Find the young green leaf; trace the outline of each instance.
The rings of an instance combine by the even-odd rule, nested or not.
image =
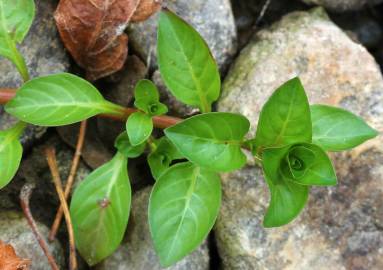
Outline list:
[[[104,100],[102,96],[95,87],[88,82],[74,75],[66,73],[61,74],[51,75],[37,78],[27,82],[17,91],[16,95],[5,107],[6,111],[12,115],[26,122],[37,125],[44,126],[57,126],[66,125],[81,121],[100,113],[115,113],[120,107]]]
[[[154,151],[149,154],[147,158],[150,169],[153,176],[156,180],[161,176],[163,172],[167,170],[170,166],[173,160],[184,158],[182,156],[171,141],[167,137],[162,137],[158,142]]]
[[[135,158],[141,155],[144,151],[146,146],[145,142],[139,145],[135,146],[132,145],[129,140],[128,134],[126,132],[122,132],[117,138],[114,145],[117,150],[127,158]]]
[[[313,105],[310,107],[311,111],[313,134],[313,142],[328,151],[340,151],[350,149],[359,145],[367,140],[377,136],[378,132],[366,124],[363,119],[343,109],[324,105]]]
[[[157,87],[149,80],[142,80],[137,83],[135,90],[135,106],[139,109],[152,116],[165,114],[168,110],[166,105],[159,102],[159,95]]]
[[[207,167],[212,170],[225,172],[235,170],[241,168],[246,162],[246,157],[241,150],[241,144],[245,135],[248,131],[250,125],[248,120],[243,115],[228,113],[206,113],[208,114],[197,115],[183,121],[165,130],[165,134],[174,144],[182,155],[194,163],[203,167]]]
[[[127,170],[127,160],[122,154],[117,153],[113,159],[91,173],[76,189],[72,198],[70,209],[73,225],[76,242],[76,246],[82,256],[91,267],[111,254],[116,250],[123,238],[127,226],[129,215],[131,200],[131,190]]]
[[[0,0],[0,54],[13,62],[22,75],[24,80],[28,80],[28,72],[23,58],[18,51],[15,44],[22,42],[28,32],[33,20],[35,13],[35,6],[33,0]]]
[[[203,168],[201,168],[189,162],[185,162],[173,166],[164,172],[155,184],[150,198],[149,207],[149,220],[150,228],[154,245],[162,266],[166,267],[178,261],[191,252],[205,239],[212,228],[215,222],[219,210],[221,199],[221,188],[219,176],[215,173]]]
[[[311,142],[312,138],[312,129],[308,99],[299,78],[294,78],[285,83],[276,90],[265,104],[262,109],[259,120],[256,134],[255,143],[256,147],[279,147],[294,143],[307,142]]]
[[[127,133],[129,137],[129,139],[132,145],[135,146],[139,145],[145,142],[150,136],[152,132],[153,128],[153,123],[152,118],[148,115],[144,113],[138,112],[136,112],[129,116],[129,117],[126,124]]]
[[[4,187],[9,183],[16,173],[21,161],[23,149],[21,144],[18,139],[25,127],[25,123],[19,123],[12,128],[0,132],[0,189]]]
[[[220,91],[220,77],[217,65],[206,43],[196,30],[176,15],[168,10],[163,10],[160,15],[158,33],[158,41],[157,48],[158,62],[161,75],[166,85],[175,97],[186,104],[200,108],[202,112],[207,112],[211,111],[211,104],[218,98]]]
[[[288,153],[291,147],[290,146],[279,148],[273,148],[265,149],[262,156],[263,160],[263,168],[265,176],[270,192],[270,199],[269,206],[265,215],[263,223],[265,227],[276,227],[284,225],[290,222],[299,214],[306,204],[308,197],[309,187],[292,182],[286,179],[281,172],[281,162]]]

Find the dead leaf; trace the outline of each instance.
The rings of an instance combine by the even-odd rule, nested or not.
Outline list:
[[[124,31],[128,23],[133,17],[137,20],[145,19],[159,9],[162,0],[61,0],[60,1],[55,13],[55,19],[61,37],[65,46],[71,54],[79,66],[85,69],[87,73],[87,79],[94,80],[111,74],[121,69],[126,59],[128,50],[127,44],[128,38]]]
[[[3,243],[0,239],[0,269],[3,270],[28,270],[29,268],[30,262],[31,264],[30,260],[24,259],[19,258],[16,254],[15,250],[14,249],[11,245]]]

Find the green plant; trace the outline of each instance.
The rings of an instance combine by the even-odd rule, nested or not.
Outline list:
[[[44,126],[57,126],[71,124],[99,114],[107,114],[118,117],[128,117],[126,125],[127,130],[116,139],[115,146],[117,150],[115,157],[88,176],[75,190],[70,207],[78,250],[90,265],[94,265],[111,254],[120,244],[128,222],[130,208],[131,192],[127,171],[128,159],[137,157],[149,148],[148,161],[153,176],[156,180],[149,202],[148,217],[154,245],[163,266],[168,266],[178,261],[196,248],[206,237],[213,226],[219,211],[221,196],[219,172],[228,172],[242,168],[247,161],[244,149],[250,150],[263,169],[271,196],[270,203],[264,218],[264,227],[274,227],[287,224],[297,216],[306,204],[310,187],[314,185],[325,186],[337,184],[337,179],[333,166],[325,151],[338,151],[350,149],[377,135],[362,119],[345,110],[324,105],[309,105],[303,86],[298,78],[293,78],[278,88],[264,105],[260,115],[255,138],[248,138],[250,123],[244,116],[233,113],[211,112],[211,105],[218,99],[220,91],[220,78],[217,66],[204,40],[191,26],[168,10],[163,10],[160,15],[158,34],[158,59],[160,71],[165,83],[176,98],[191,106],[198,107],[203,113],[173,124],[166,124],[166,106],[160,102],[157,88],[151,81],[143,80],[138,83],[135,90],[135,105],[138,110],[127,110],[104,99],[95,87],[79,77],[66,73],[41,77],[27,81],[28,76],[23,76],[27,82],[19,88],[14,98],[5,105],[6,111],[21,120],[16,126],[0,133],[0,187],[4,187],[14,175],[21,160],[22,148],[18,139],[27,123]],[[11,33],[26,33],[32,20],[23,14],[33,12],[33,0],[18,0],[26,5],[13,10],[13,1],[0,1],[1,26],[0,39],[5,37],[6,43],[0,42],[3,47],[0,53],[7,57],[19,67],[19,53],[14,50],[16,42],[21,42],[22,38]],[[165,127],[165,136],[157,139],[150,136],[154,126]],[[6,14],[11,8],[13,15],[26,20],[14,20]],[[22,75],[25,68],[19,68]]]

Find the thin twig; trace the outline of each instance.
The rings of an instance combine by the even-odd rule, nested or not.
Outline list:
[[[78,167],[84,142],[86,131],[87,122],[86,120],[81,122],[75,153],[73,158],[71,167],[69,175],[66,182],[65,190],[64,194],[65,200],[67,200],[71,191],[76,174]],[[48,239],[52,242],[54,240],[61,222],[63,214],[63,209],[61,205],[60,206],[56,214],[56,216],[50,231]]]
[[[263,18],[267,10],[271,3],[271,0],[266,0],[257,19],[255,24],[257,27]]]
[[[39,244],[47,258],[50,265],[53,270],[59,270],[59,268],[54,258],[50,252],[49,250],[46,242],[41,235],[34,220],[31,212],[29,203],[32,192],[35,186],[35,185],[30,183],[26,183],[22,188],[19,196],[22,209],[30,227],[31,227],[32,231],[36,238]]]
[[[183,120],[183,119],[178,118],[164,115],[165,116],[157,116],[153,117],[153,123],[156,128],[160,128],[163,129],[174,125]],[[113,114],[101,114],[97,115],[97,116],[116,120],[125,122],[129,116],[135,112],[139,111],[138,110],[133,108],[127,108],[121,107],[120,111]],[[0,104],[5,104],[11,100],[15,95],[16,93],[15,89],[5,88],[0,88]]]
[[[70,266],[70,270],[77,270],[77,263],[75,245],[74,237],[73,228],[68,207],[65,197],[58,169],[55,150],[53,147],[47,147],[45,152],[47,160],[52,176],[59,198],[64,214],[65,219],[66,221],[67,229],[69,237],[69,247],[70,257],[69,261]]]

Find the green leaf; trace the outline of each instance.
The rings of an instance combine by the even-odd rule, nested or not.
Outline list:
[[[5,131],[0,131],[0,189],[6,186],[12,179],[15,175],[20,165],[21,160],[23,151],[22,146],[18,139],[21,133],[25,127],[25,123],[20,123],[13,127]]]
[[[270,190],[270,199],[269,206],[266,212],[263,223],[264,227],[278,227],[287,224],[299,215],[299,214],[307,202],[309,189],[309,186],[300,185],[288,180],[281,174],[280,167],[281,162],[288,152],[291,146],[281,148],[275,148],[265,149],[263,153],[263,168],[268,186]]]
[[[98,114],[103,113],[115,113],[120,107],[104,100],[102,96],[95,87],[88,82],[74,75],[65,73],[51,75],[34,79],[24,84],[17,92],[15,97],[7,104],[5,108],[7,112],[23,121],[36,125],[43,126],[57,126],[66,125],[81,121]]]
[[[127,170],[127,159],[121,154],[117,153],[115,157],[110,161],[92,172],[76,189],[72,198],[70,209],[73,225],[77,249],[90,266],[94,265],[113,253],[118,247],[123,238],[127,226],[129,215],[131,200],[131,190]]]
[[[143,111],[151,116],[161,115],[167,113],[168,109],[166,105],[159,102],[159,95],[158,90],[155,84],[154,84],[149,80],[142,80],[137,83],[135,90],[135,106],[139,109]]]
[[[299,79],[300,78],[294,78],[285,83],[276,90],[265,104],[261,112],[256,133],[255,144],[258,147],[279,147],[294,143],[307,142],[311,142],[312,138],[312,129],[309,105],[304,89]]]
[[[206,43],[196,30],[176,15],[168,10],[163,10],[160,15],[158,33],[158,41],[157,48],[158,62],[161,75],[166,85],[175,97],[184,103],[193,106],[199,107],[203,113],[211,111],[211,103],[216,101],[220,93],[220,77],[217,65]]]
[[[158,140],[155,150],[148,155],[148,163],[150,167],[153,177],[157,180],[162,174],[165,171],[170,167],[172,161],[183,158],[172,142],[166,137],[162,137],[162,138]]]
[[[214,224],[219,211],[221,199],[221,188],[219,176],[215,173],[203,168],[201,168],[189,162],[185,162],[173,166],[162,174],[158,181],[155,184],[151,194],[149,205],[149,221],[153,242],[161,263],[163,267],[169,266],[178,261],[191,252],[200,245],[207,236]]]
[[[165,134],[174,144],[182,155],[197,165],[208,168],[215,171],[224,171],[222,172],[232,171],[241,168],[246,162],[246,157],[241,150],[241,145],[244,137],[248,131],[250,125],[248,120],[243,115],[228,113],[206,113],[208,114],[197,115],[183,121],[165,130]]]
[[[35,6],[33,0],[0,0],[0,54],[13,62],[26,81],[29,78],[27,69],[25,65],[25,61],[16,48],[16,44],[22,42],[28,32],[33,20],[35,13]]]
[[[115,145],[114,145],[117,150],[127,158],[135,158],[141,155],[144,151],[146,146],[145,142],[141,144],[136,146],[132,146],[129,140],[128,133],[124,132],[119,135],[115,141]]]
[[[129,116],[129,117],[126,124],[127,134],[128,132],[129,139],[132,145],[135,146],[139,145],[145,142],[150,136],[152,132],[153,128],[153,123],[152,118],[148,115],[140,112],[136,112]]]
[[[373,138],[378,135],[378,132],[366,124],[363,119],[343,109],[324,105],[311,105],[311,112],[313,132],[313,142],[328,151],[340,151],[350,149],[359,145],[368,140]]]

